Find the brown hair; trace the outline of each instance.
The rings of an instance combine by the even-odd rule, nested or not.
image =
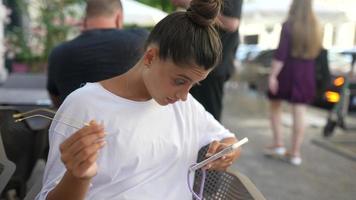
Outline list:
[[[108,17],[113,15],[118,9],[122,10],[122,4],[120,0],[87,0],[86,12],[86,16],[90,18],[91,17],[107,16]]]
[[[221,6],[221,0],[192,0],[187,11],[182,12],[182,11],[173,13],[167,16],[156,25],[150,34],[146,43],[146,49],[149,44],[155,43],[159,48],[159,55],[161,59],[171,59],[176,64],[190,64],[194,63],[206,69],[213,68],[219,62],[221,55],[221,42],[218,34],[214,27],[216,17],[219,13]]]
[[[319,24],[313,11],[312,6],[312,0],[294,0],[290,8],[289,15],[287,20],[291,26],[292,44],[292,48],[291,52],[293,57],[307,59],[314,59],[319,53],[321,49],[322,43],[322,36]]]

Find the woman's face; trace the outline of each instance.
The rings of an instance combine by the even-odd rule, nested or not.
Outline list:
[[[210,71],[196,65],[178,66],[174,64],[171,60],[161,60],[158,56],[158,50],[156,49],[151,58],[151,62],[146,64],[143,77],[147,91],[155,101],[161,105],[165,105],[173,103],[179,100],[185,101],[187,97],[189,91],[193,85],[197,84],[201,81],[206,78],[206,77]]]

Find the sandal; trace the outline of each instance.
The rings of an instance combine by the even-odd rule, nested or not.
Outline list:
[[[292,156],[291,154],[287,153],[285,153],[284,158],[284,160],[291,164],[295,166],[298,166],[302,164],[302,160],[300,156]]]
[[[279,158],[284,156],[286,153],[286,148],[282,146],[280,147],[268,147],[264,149],[264,155],[267,156]]]

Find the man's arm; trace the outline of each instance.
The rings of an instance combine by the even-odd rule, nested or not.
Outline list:
[[[226,7],[223,13],[219,14],[217,22],[218,26],[224,30],[228,32],[233,32],[237,31],[238,28],[240,23],[240,18],[241,12],[242,0],[235,0],[233,1],[225,1],[228,3],[224,3],[224,7]],[[172,4],[178,8],[183,8],[187,9],[188,8],[191,1],[192,0],[171,0]]]
[[[217,22],[218,26],[227,32],[233,32],[237,31],[240,23],[240,21],[239,19],[235,17],[231,17],[225,16],[220,14],[218,17],[218,21]]]
[[[242,11],[242,6],[243,0],[224,0],[223,9],[219,16],[218,15],[218,19],[217,23],[220,28],[227,32],[233,32],[237,31],[240,24],[241,13]]]

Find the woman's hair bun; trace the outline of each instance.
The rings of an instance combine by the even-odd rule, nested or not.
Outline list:
[[[188,17],[195,23],[202,26],[208,26],[214,23],[215,19],[218,15],[220,11],[221,7],[221,0],[192,0],[188,9],[187,12]]]

